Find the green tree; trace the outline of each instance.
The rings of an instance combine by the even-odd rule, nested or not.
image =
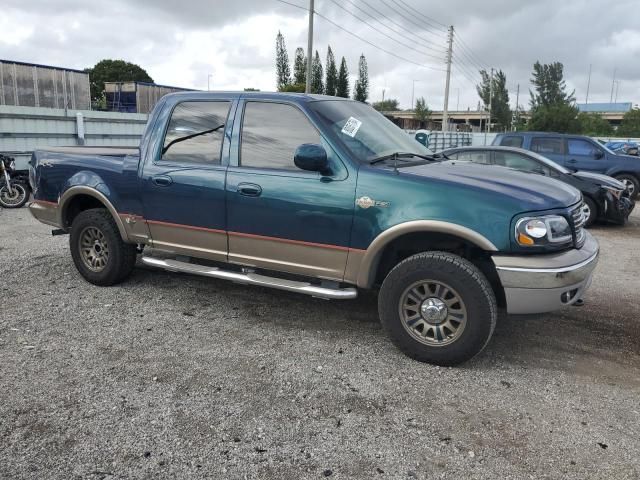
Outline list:
[[[323,68],[318,51],[316,51],[313,60],[312,64],[311,81],[311,93],[320,94],[324,94],[323,72]]]
[[[306,83],[293,83],[283,87],[280,91],[283,92],[291,92],[304,93],[306,89]]]
[[[291,72],[289,63],[289,59],[283,35],[279,31],[276,38],[276,65],[277,87],[279,91],[287,85],[291,84]]]
[[[416,103],[414,109],[414,113],[416,118],[420,123],[421,125],[426,122],[430,120],[432,113],[427,104],[424,98],[425,97],[421,97],[416,100]]]
[[[338,75],[336,92],[336,96],[345,98],[349,98],[350,91],[349,82],[349,77],[347,65],[344,57],[342,57]]]
[[[527,129],[531,131],[545,131],[561,133],[581,133],[581,126],[577,116],[577,108],[571,105],[561,104],[557,104],[545,107],[539,107],[532,111],[531,117],[527,125]]]
[[[104,59],[97,63],[94,67],[83,70],[89,74],[90,82],[90,92],[92,101],[100,101],[103,95],[105,82],[115,82],[136,81],[154,83],[153,79],[149,75],[143,68],[136,64],[120,60]]]
[[[591,136],[607,136],[613,134],[613,129],[607,120],[598,114],[582,112],[578,114],[577,119],[580,126],[580,133]]]
[[[491,115],[491,121],[497,124],[498,129],[507,129],[511,126],[512,115],[509,104],[509,93],[506,84],[506,76],[503,71],[499,70],[493,74],[493,78],[484,70],[480,70],[481,82],[476,88],[477,92],[483,103],[486,110],[490,107]]]
[[[354,88],[354,99],[365,103],[369,95],[369,90],[368,69],[366,60],[364,54],[361,54],[359,59],[358,70],[358,78],[355,83]]]
[[[298,47],[295,52],[294,67],[294,78],[293,80],[295,84],[306,84],[306,75],[307,59],[303,49],[304,48]]]
[[[616,132],[618,136],[631,137],[635,138],[640,137],[640,110],[635,109],[628,112],[624,115],[620,126]]]
[[[325,90],[325,94],[328,95],[335,96],[337,90],[338,74],[333,53],[330,46],[328,46],[326,65],[326,73]]]
[[[399,110],[399,101],[396,99],[387,99],[379,102],[375,102],[372,104],[373,108],[379,111],[395,111]]]
[[[575,99],[574,92],[568,93],[563,74],[563,64],[559,62],[548,64],[542,64],[538,61],[534,64],[531,82],[534,88],[530,93],[531,117],[527,126],[528,130],[543,131],[551,131],[561,133],[578,133],[582,130],[578,118],[578,110],[575,105]]]
[[[538,61],[534,64],[531,82],[534,87],[534,91],[530,91],[530,102],[532,109],[562,104],[567,105],[573,105],[575,102],[575,91],[568,93],[565,81],[563,75],[563,64],[559,62],[555,62],[550,64],[542,64]]]

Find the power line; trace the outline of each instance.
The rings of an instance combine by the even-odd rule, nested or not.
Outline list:
[[[439,28],[442,30],[447,31],[448,27],[449,26],[445,25],[438,21],[421,13],[413,7],[402,0],[398,0],[403,4],[412,11],[425,19],[426,23],[433,26],[433,28]],[[396,0],[391,0],[393,1],[397,4]],[[434,22],[437,25],[433,25]]]
[[[337,28],[343,31],[365,43],[387,54],[405,62],[436,71],[446,71],[443,69],[439,69],[426,64],[422,64],[398,55],[384,48],[379,46],[342,26],[315,10],[314,14],[323,19]],[[302,6],[283,0],[275,0],[281,3],[289,5],[308,12],[308,9]]]
[[[385,6],[403,18],[408,22],[413,25],[417,27],[422,31],[433,36],[443,41],[442,32],[438,33],[433,32],[424,26],[416,22],[411,17],[407,17],[402,11],[399,11],[392,6],[388,4],[386,0],[380,0]]]
[[[473,51],[466,43],[460,35],[458,33],[457,38],[459,42],[459,43],[463,50],[467,51],[471,57],[476,59],[478,64],[483,67],[483,69],[487,70],[491,68],[485,63],[487,62],[483,62],[478,55],[476,55]]]
[[[424,67],[436,71],[440,71],[444,72],[446,69],[439,69],[426,64],[422,64],[400,56],[373,43],[356,34],[345,28],[323,15],[316,11],[316,15],[343,31],[360,40],[375,48],[403,61],[422,67]],[[284,1],[282,0],[276,0],[279,1]]]
[[[424,38],[406,29],[405,26],[397,22],[393,19],[388,17],[382,12],[370,4],[365,0],[359,0],[364,4],[387,21],[400,28],[406,31],[423,42],[420,44],[429,49],[441,53],[446,53],[446,49],[443,47],[435,46],[431,41]],[[419,43],[414,39],[411,38],[403,34],[401,35],[413,42]],[[352,0],[345,0],[357,7],[358,8]],[[366,12],[371,18],[375,18],[374,16]],[[400,33],[396,31],[399,35]]]
[[[401,45],[417,52],[428,57],[441,61],[445,60],[443,58],[432,54],[427,53],[417,49],[412,46],[398,40],[387,34],[360,17],[349,11],[337,2],[334,0],[329,0],[341,9],[349,14],[358,20],[384,36]]]
[[[463,60],[458,56],[454,54],[453,58],[456,62],[456,64],[461,67],[459,68],[464,68],[471,77],[476,78],[481,78],[481,74],[472,67],[467,65],[468,64],[463,63]]]

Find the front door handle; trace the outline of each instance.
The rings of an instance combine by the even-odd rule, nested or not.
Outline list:
[[[568,160],[568,163],[572,163],[573,164],[577,163],[577,160],[575,159],[572,159]]]
[[[156,175],[151,178],[152,181],[154,185],[161,186],[168,186],[172,184],[172,179],[170,176],[164,175]]]
[[[256,197],[260,196],[262,192],[262,188],[259,185],[250,183],[240,183],[237,188],[238,193],[245,196]]]

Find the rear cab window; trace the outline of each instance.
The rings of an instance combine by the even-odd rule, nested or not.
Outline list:
[[[500,142],[500,146],[505,146],[521,148],[523,144],[523,137],[519,135],[505,135],[507,136],[503,136]]]

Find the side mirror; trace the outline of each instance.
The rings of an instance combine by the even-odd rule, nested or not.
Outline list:
[[[595,153],[594,155],[595,159],[600,159],[604,157],[604,152],[598,149]]]
[[[321,173],[325,173],[329,172],[329,168],[326,150],[325,150],[323,146],[318,144],[303,144],[296,148],[294,156],[294,162],[297,167],[303,170],[320,172]]]

